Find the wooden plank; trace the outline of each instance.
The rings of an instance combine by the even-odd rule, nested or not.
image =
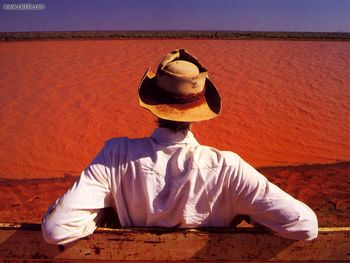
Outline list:
[[[319,236],[316,240],[311,242],[290,240],[274,236],[265,231],[251,228],[186,230],[174,229],[112,229],[98,228],[93,235],[66,246],[49,245],[43,240],[39,224],[3,224],[0,227],[0,259],[32,259],[79,260],[83,261],[94,260],[135,261],[154,262],[170,261],[215,262],[219,261],[238,262],[249,261],[268,262],[272,261],[279,262],[297,261],[301,262],[314,261],[331,261],[335,262],[350,261],[350,227],[334,228],[320,228]]]

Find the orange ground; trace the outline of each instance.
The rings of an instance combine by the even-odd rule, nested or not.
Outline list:
[[[138,137],[147,136],[152,132],[155,122],[152,115],[138,106],[137,89],[140,79],[148,66],[154,70],[164,55],[175,48],[185,48],[197,56],[208,69],[210,77],[217,86],[223,97],[223,112],[217,119],[195,125],[193,130],[199,142],[222,149],[235,151],[256,167],[322,163],[333,163],[350,160],[350,111],[349,106],[350,88],[350,42],[304,41],[162,40],[72,40],[68,41],[40,41],[0,42],[0,179],[0,206],[3,216],[0,221],[38,221],[46,207],[71,184],[73,178],[63,176],[79,174],[109,138],[120,136]],[[331,166],[321,166],[317,171],[312,166],[286,167],[274,174],[272,170],[263,170],[272,174],[271,179],[281,183],[285,189],[296,196],[311,202],[314,209],[320,209],[324,224],[348,224],[350,208],[348,190],[349,163]],[[304,173],[309,175],[308,184],[304,184]]]
[[[266,175],[269,180],[276,184],[296,198],[306,203],[314,210],[317,215],[320,226],[350,226],[350,197],[349,186],[350,162],[337,164],[285,167],[276,167],[259,169],[261,172]],[[0,180],[0,222],[40,223],[41,219],[49,205],[53,202],[71,186],[76,178],[67,175],[65,178],[45,179],[11,180],[12,179]]]

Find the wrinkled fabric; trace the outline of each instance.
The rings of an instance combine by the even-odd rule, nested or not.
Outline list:
[[[191,132],[184,134],[180,132],[175,133],[165,128],[157,128],[150,137],[138,139],[116,138],[107,142],[102,150],[84,171],[72,187],[49,208],[43,219],[42,229],[45,240],[50,243],[65,244],[93,233],[99,219],[101,208],[114,207],[119,217],[122,227],[174,227],[185,228],[208,227],[228,227],[237,215],[248,215],[253,221],[266,227],[276,234],[288,238],[300,240],[311,240],[317,237],[318,227],[316,215],[308,206],[294,198],[270,182],[266,178],[233,152],[219,150],[199,144]]]

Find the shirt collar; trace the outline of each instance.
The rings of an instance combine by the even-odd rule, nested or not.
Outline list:
[[[159,144],[186,144],[190,143],[199,144],[198,142],[191,131],[188,131],[186,135],[182,132],[179,132],[175,133],[169,129],[165,128],[156,128],[151,136],[151,138],[157,142]]]

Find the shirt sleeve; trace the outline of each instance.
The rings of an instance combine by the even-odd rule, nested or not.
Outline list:
[[[103,208],[112,206],[113,200],[109,188],[109,172],[106,158],[105,149],[103,149],[86,169],[82,172],[80,177],[69,190],[52,205],[49,208],[44,216],[42,223],[42,231],[44,239],[49,243],[56,244],[65,244],[86,236],[92,234],[95,229],[101,214]]]
[[[269,181],[261,174],[239,157],[239,160],[232,183],[234,195],[234,207],[235,213],[249,215],[252,220],[268,228],[278,235],[286,238],[298,240],[312,240],[316,238],[318,234],[318,224],[316,215],[307,205],[294,198]]]

